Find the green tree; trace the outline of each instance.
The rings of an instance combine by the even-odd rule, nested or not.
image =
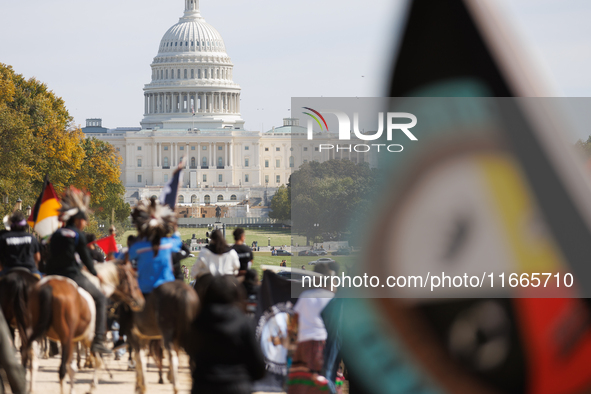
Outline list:
[[[276,192],[273,197],[270,204],[270,210],[269,217],[282,221],[291,220],[291,205],[290,192],[289,188],[284,185],[282,185]]]
[[[368,209],[369,202],[373,194],[377,173],[375,169],[371,169],[367,163],[357,164],[347,160],[331,160],[320,163],[316,162],[306,163],[291,175],[289,185],[291,193],[291,205],[292,227],[298,234],[306,236],[308,240],[323,234],[328,234],[338,239],[346,232],[352,221],[359,212]]]

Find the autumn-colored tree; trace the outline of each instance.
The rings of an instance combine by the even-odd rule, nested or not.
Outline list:
[[[74,126],[72,118],[65,107],[65,103],[43,84],[34,78],[26,79],[10,67],[0,63],[0,194],[2,198],[0,206],[0,215],[10,212],[17,198],[23,199],[23,207],[33,206],[42,186],[44,176],[48,175],[57,192],[61,193],[67,186],[72,185],[90,192],[92,197],[92,206],[108,212],[103,215],[110,217],[112,208],[117,209],[118,220],[124,220],[129,214],[129,207],[123,200],[124,188],[120,181],[120,159],[111,145],[93,138],[86,139],[80,128]]]

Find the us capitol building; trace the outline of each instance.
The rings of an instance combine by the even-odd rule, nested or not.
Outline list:
[[[101,119],[87,119],[84,134],[112,143],[122,158],[122,181],[126,189],[126,201],[133,205],[140,199],[158,195],[183,157],[187,158],[178,200],[180,206],[201,206],[213,204],[246,208],[233,213],[242,216],[261,215],[248,209],[249,205],[265,205],[280,185],[287,184],[291,172],[305,162],[315,160],[322,161],[334,158],[335,152],[318,152],[319,137],[311,142],[303,139],[293,146],[291,136],[296,133],[306,134],[306,128],[301,126],[295,118],[284,118],[283,126],[264,132],[246,130],[240,114],[240,86],[233,81],[233,64],[225,49],[224,41],[218,31],[206,22],[199,12],[199,0],[185,0],[185,11],[180,20],[165,33],[160,43],[158,52],[151,65],[152,73],[151,82],[144,86],[144,116],[138,128],[103,128]],[[336,156],[357,161],[367,160],[362,153],[340,153]]]

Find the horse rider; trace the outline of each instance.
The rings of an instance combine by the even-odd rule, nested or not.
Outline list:
[[[83,231],[88,222],[88,210],[89,196],[81,191],[71,187],[64,194],[61,201],[60,220],[65,223],[65,227],[58,229],[50,238],[50,256],[46,269],[48,275],[58,275],[70,278],[91,295],[96,305],[96,319],[95,336],[91,346],[91,351],[101,353],[111,353],[110,349],[105,346],[106,320],[106,307],[107,301],[105,295],[82,274],[80,265],[77,260],[77,256],[91,274],[96,276],[102,281],[101,277],[96,272],[93,261],[87,248],[87,240]]]
[[[35,237],[31,234],[26,232],[27,223],[23,214],[17,211],[9,217],[5,218],[5,226],[8,231],[3,232],[0,236],[0,262],[2,266],[1,276],[16,268],[23,268],[40,278],[40,273],[38,269],[38,264],[41,258],[40,249],[40,245]]]
[[[132,213],[133,221],[138,230],[138,240],[129,248],[128,257],[130,261],[136,260],[138,276],[138,282],[140,289],[147,296],[154,289],[164,283],[174,281],[175,277],[173,269],[173,254],[180,252],[183,244],[180,236],[176,231],[176,217],[173,211],[167,206],[163,206],[153,198],[148,202],[140,201]]]

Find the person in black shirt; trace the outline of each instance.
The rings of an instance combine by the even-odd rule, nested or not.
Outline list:
[[[239,276],[244,275],[249,268],[252,261],[253,257],[252,249],[245,244],[245,232],[243,228],[238,227],[234,230],[233,234],[235,241],[235,243],[232,248],[235,250],[239,257],[240,265]]]
[[[89,233],[86,234],[86,239],[88,243],[87,246],[88,247],[91,258],[96,262],[100,263],[104,263],[105,261],[105,257],[101,249],[95,244],[96,238],[95,234]]]
[[[112,352],[104,345],[106,328],[106,298],[103,293],[88,280],[81,272],[81,266],[77,261],[76,254],[92,275],[98,276],[102,282],[102,277],[97,275],[92,258],[87,247],[87,240],[83,231],[88,222],[87,213],[89,198],[81,191],[72,188],[67,190],[62,198],[62,207],[60,211],[60,220],[66,223],[65,227],[57,230],[50,238],[50,257],[47,263],[46,270],[47,275],[60,275],[70,278],[91,295],[96,305],[96,321],[95,336],[91,348],[91,352],[108,353]]]
[[[8,220],[9,231],[4,232],[0,236],[0,263],[2,267],[1,275],[6,273],[10,270],[16,268],[24,268],[28,270],[33,274],[39,276],[38,263],[40,260],[40,245],[34,236],[25,231],[27,225],[24,216],[21,212],[15,212]]]

